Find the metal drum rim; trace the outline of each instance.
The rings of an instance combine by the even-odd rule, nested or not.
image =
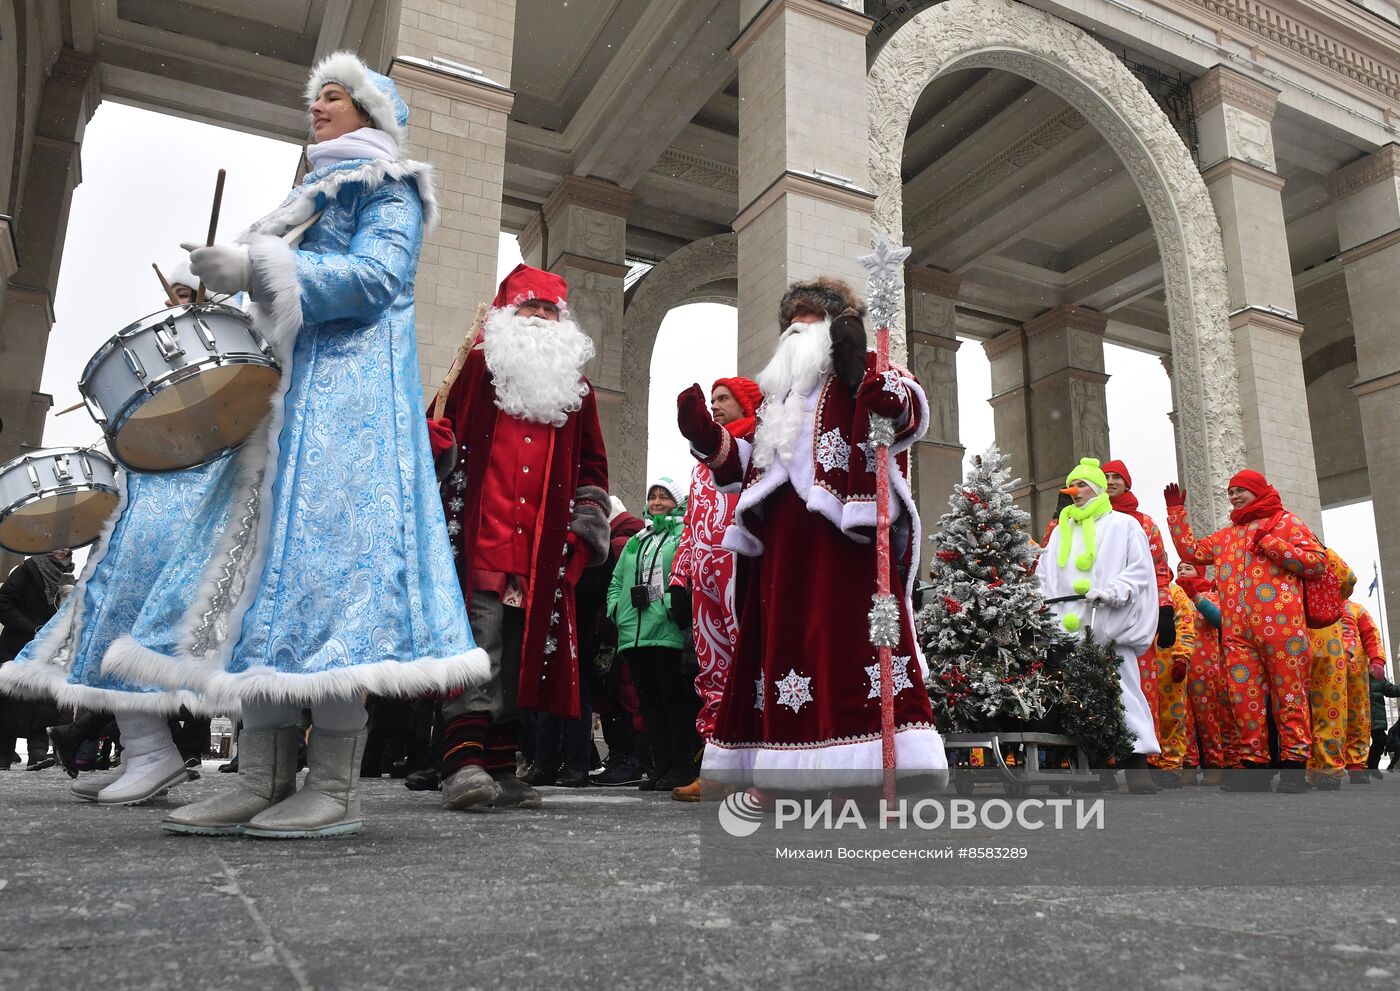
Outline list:
[[[79,390],[86,395],[85,387],[95,370],[116,347],[122,341],[154,325],[149,322],[158,316],[157,324],[163,323],[166,315],[175,310],[185,313],[198,308],[201,313],[209,312],[235,315],[243,319],[257,341],[265,343],[263,338],[252,326],[251,318],[244,310],[226,303],[210,303],[200,304],[188,303],[155,311],[129,324],[107,339],[88,361],[78,381]]]
[[[35,451],[19,455],[0,466],[0,474],[4,474],[11,468],[27,462],[59,455],[71,455],[78,454],[94,456],[100,460],[106,462],[115,470],[119,467],[118,463],[111,457],[93,448],[65,447],[42,448]]]
[[[281,374],[281,366],[273,357],[264,355],[259,357],[249,356],[238,356],[215,359],[211,357],[194,364],[183,366],[151,381],[149,393],[146,389],[134,393],[112,417],[104,429],[109,445],[115,445],[115,435],[125,424],[136,407],[142,404],[137,401],[147,399],[167,387],[192,377],[208,368],[215,368],[230,365],[259,365],[272,368]],[[113,456],[120,460],[113,446]]]
[[[28,505],[51,497],[86,492],[104,493],[116,496],[120,500],[121,492],[114,487],[101,483],[85,483],[85,484],[65,486],[39,493],[32,493],[0,509],[0,526],[14,513]],[[0,540],[0,547],[12,553],[27,555],[42,553],[14,548]],[[64,545],[72,549],[88,546],[101,538],[100,529],[98,534],[91,539],[78,544]]]

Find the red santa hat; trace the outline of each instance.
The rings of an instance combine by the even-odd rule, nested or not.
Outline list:
[[[555,304],[562,309],[567,305],[567,283],[559,275],[521,263],[510,272],[500,284],[497,294],[492,303],[492,309],[515,308],[530,300],[539,300]]]
[[[1102,464],[1101,468],[1105,475],[1112,473],[1118,474],[1124,481],[1125,489],[1132,489],[1132,478],[1125,464],[1119,460],[1111,460]]]

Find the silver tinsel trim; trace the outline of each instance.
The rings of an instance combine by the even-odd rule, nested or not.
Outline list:
[[[868,616],[870,627],[870,639],[873,647],[896,647],[900,644],[901,627],[899,610],[896,599],[891,595],[877,595],[872,597],[873,604]]]
[[[869,442],[878,447],[888,448],[892,446],[896,437],[896,432],[893,419],[872,414],[870,418],[870,426],[868,434]]]
[[[867,288],[868,312],[875,326],[888,328],[895,326],[903,305],[903,266],[912,251],[909,247],[892,247],[885,235],[880,235],[871,254],[858,257],[858,262],[870,272]]]

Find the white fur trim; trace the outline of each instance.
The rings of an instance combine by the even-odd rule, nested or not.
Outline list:
[[[312,673],[298,674],[283,673],[267,666],[236,674],[227,672],[221,664],[168,657],[145,648],[128,636],[120,638],[107,652],[102,666],[124,677],[149,684],[181,685],[212,698],[268,700],[275,702],[316,702],[324,699],[352,697],[364,692],[395,696],[414,696],[432,692],[445,692],[484,682],[490,675],[489,657],[481,647],[447,658],[420,658],[408,661],[387,660]]]
[[[749,784],[777,790],[808,790],[877,786],[883,782],[882,745],[879,733],[870,736],[807,744],[728,744],[714,740],[706,741],[702,771],[703,778],[730,784]],[[909,724],[895,728],[896,772],[899,776],[934,775],[940,785],[946,781],[948,765],[940,733],[925,724]]]
[[[296,337],[302,326],[301,290],[297,274],[293,249],[280,238],[262,234],[249,235],[246,242],[255,283],[271,294],[271,298],[254,301],[265,318],[258,323],[269,336],[269,342],[283,363],[289,361]]]
[[[353,168],[335,169],[316,181],[296,187],[286,202],[251,225],[234,240],[247,244],[251,235],[262,234],[279,237],[311,218],[316,211],[317,194],[324,193],[328,200],[333,200],[342,186],[356,182],[372,189],[389,180],[413,179],[422,202],[425,227],[430,230],[436,225],[440,216],[432,179],[432,165],[404,159],[395,162],[369,161]]]
[[[397,120],[396,109],[390,97],[376,86],[371,79],[368,68],[354,52],[341,50],[327,55],[312,69],[304,93],[307,106],[315,101],[324,85],[334,82],[345,88],[357,104],[368,113],[374,126],[390,135],[401,149],[407,137]]]

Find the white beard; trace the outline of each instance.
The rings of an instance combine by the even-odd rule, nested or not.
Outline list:
[[[758,410],[758,425],[754,436],[753,463],[760,468],[768,468],[778,457],[789,463],[806,410],[806,399],[824,376],[832,372],[830,318],[818,323],[795,323],[782,334],[776,353],[756,379],[766,397]]]
[[[556,322],[537,317],[518,317],[514,308],[502,308],[491,313],[486,322],[483,335],[484,357],[496,391],[495,405],[504,412],[527,421],[559,427],[564,425],[569,414],[580,410],[589,388],[582,378],[582,368],[596,354],[593,343],[575,321],[562,317]]]

